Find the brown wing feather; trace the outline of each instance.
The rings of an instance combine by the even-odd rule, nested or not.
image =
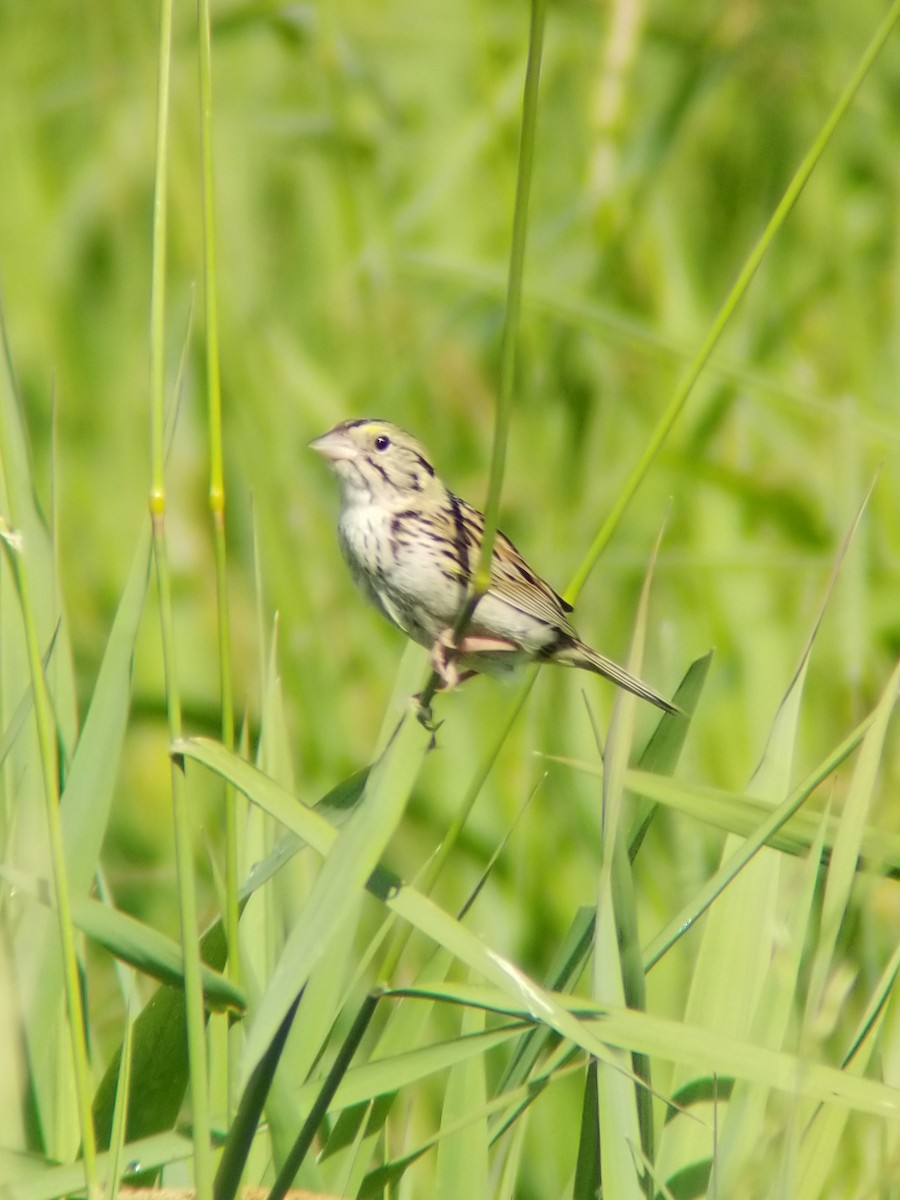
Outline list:
[[[532,615],[565,633],[575,635],[566,614],[573,609],[556,591],[531,569],[514,545],[502,532],[498,531],[495,540],[491,565],[489,593],[497,596],[526,614]],[[469,561],[473,570],[483,541],[484,515],[463,500],[455,498],[463,519],[469,547]]]

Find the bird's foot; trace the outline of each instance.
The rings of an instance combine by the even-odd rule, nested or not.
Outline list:
[[[420,693],[412,696],[411,700],[417,719],[426,731],[430,733],[431,737],[428,747],[429,751],[437,747],[436,737],[437,732],[444,721],[435,721],[431,704],[424,702]]]

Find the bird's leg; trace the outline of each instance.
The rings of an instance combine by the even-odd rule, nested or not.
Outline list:
[[[439,635],[434,644],[431,654],[432,669],[440,681],[435,691],[450,691],[477,673],[473,670],[460,671],[455,661],[458,650],[452,628],[448,628]],[[430,703],[423,703],[422,694],[416,694],[412,699],[418,720],[432,735],[432,745],[428,748],[434,748],[434,736],[441,722],[435,723]]]
[[[453,630],[449,627],[439,635],[434,644],[431,655],[433,669],[441,681],[440,690],[451,690],[479,672],[475,669],[460,671],[456,664],[456,659],[462,655],[471,658],[480,654],[495,654],[499,652],[516,652],[518,648],[515,642],[498,637],[479,634],[465,634],[457,645]]]
[[[470,669],[461,671],[457,665],[456,660],[460,653],[469,653],[471,639],[464,637],[461,643],[457,645],[452,628],[448,628],[439,635],[434,644],[431,654],[432,669],[441,681],[437,690],[444,691],[452,690],[475,675],[477,671]]]
[[[477,634],[466,634],[458,644],[452,628],[447,628],[438,635],[432,648],[431,659],[432,669],[440,681],[435,691],[450,691],[477,674],[475,669],[460,670],[456,660],[461,654],[468,656],[502,651],[513,652],[518,649],[515,643],[501,638]],[[418,719],[433,735],[438,727],[433,721],[431,706],[422,702],[421,693],[413,697]]]
[[[431,655],[432,668],[441,681],[440,690],[451,690],[460,683],[460,673],[456,664],[457,646],[452,628],[447,628],[439,634],[432,648]]]

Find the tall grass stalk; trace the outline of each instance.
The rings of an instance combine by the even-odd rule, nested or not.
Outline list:
[[[494,543],[497,531],[516,376],[517,343],[519,335],[530,195],[534,165],[540,79],[546,17],[546,0],[532,0],[524,87],[515,197],[504,316],[500,352],[500,370],[489,481],[485,508],[482,541],[470,591],[457,620],[454,631],[456,642],[461,638],[480,598],[488,590]],[[422,693],[422,709],[427,712],[439,680],[434,671]]]
[[[166,705],[170,738],[173,742],[182,736],[182,709],[175,646],[171,572],[166,535],[165,432],[165,314],[169,107],[171,79],[172,0],[162,0],[160,14],[152,271],[150,349],[151,375],[151,482],[150,505],[161,627],[161,645],[165,671]],[[184,976],[194,1151],[193,1174],[199,1200],[209,1200],[212,1194],[212,1167],[205,1017],[202,986],[191,825],[183,767],[173,755],[170,761],[170,771],[180,926],[184,960]]]
[[[13,487],[9,489],[8,501],[12,528],[0,532],[16,580],[31,678],[31,689],[37,733],[44,795],[50,865],[60,941],[69,1039],[73,1064],[77,1107],[81,1134],[85,1183],[89,1197],[99,1197],[95,1140],[91,1110],[91,1083],[85,1020],[64,844],[59,805],[60,767],[54,715],[45,677],[35,620],[27,561],[28,548],[17,531],[17,511]],[[8,461],[8,441],[5,423],[0,423],[0,459]]]
[[[199,99],[201,121],[205,324],[210,472],[209,502],[212,524],[215,567],[222,741],[231,750],[235,744],[234,698],[227,571],[226,522],[226,499],[224,474],[216,258],[214,166],[213,162],[211,24],[209,0],[198,0],[200,91]],[[225,873],[224,920],[228,951],[227,966],[229,977],[240,985],[240,954],[238,934],[238,819],[236,797],[232,788],[225,784],[224,805],[225,843]],[[240,1027],[232,1023],[228,1043],[228,1084],[227,1111],[231,1113],[237,1086]]]

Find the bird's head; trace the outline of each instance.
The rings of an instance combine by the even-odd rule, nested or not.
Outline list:
[[[429,461],[426,450],[417,439],[394,424],[380,419],[368,418],[343,422],[310,443],[310,448],[324,456],[339,480],[344,502],[348,504],[382,503],[392,508],[419,503],[441,486]]]

